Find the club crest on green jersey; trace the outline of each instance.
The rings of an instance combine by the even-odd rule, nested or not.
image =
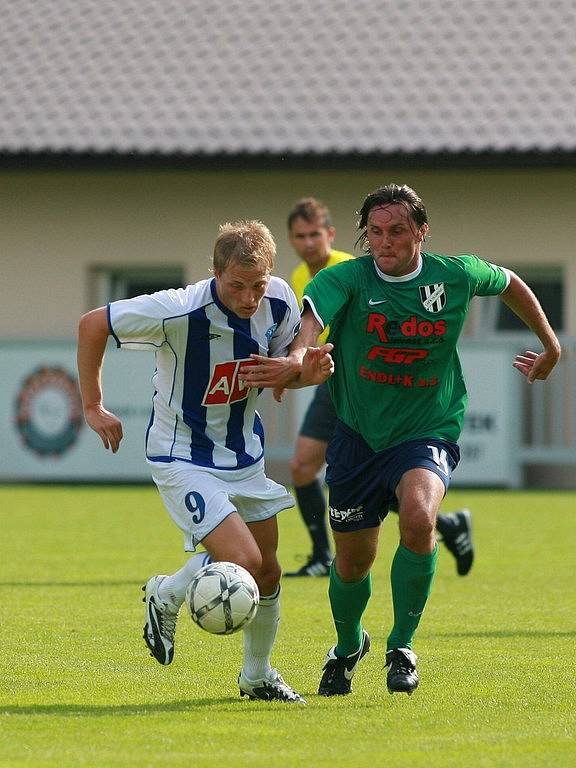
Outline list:
[[[438,283],[424,286],[419,286],[419,291],[421,300],[424,307],[428,312],[436,313],[442,310],[446,303],[446,295],[444,283]]]

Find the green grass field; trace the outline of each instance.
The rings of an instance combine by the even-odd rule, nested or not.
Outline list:
[[[202,633],[183,612],[179,620],[175,662],[164,669],[148,656],[141,637],[143,618],[140,586],[150,574],[175,570],[183,561],[181,538],[152,487],[0,487],[0,580],[2,644],[0,659],[0,766],[171,766],[259,766],[449,768],[453,766],[547,768],[576,765],[575,724],[576,717],[575,674],[576,605],[574,583],[576,494],[565,492],[450,492],[444,509],[466,505],[473,509],[478,559],[469,577],[457,577],[451,555],[442,551],[435,586],[415,642],[422,685],[412,697],[387,694],[383,661],[391,611],[387,572],[398,539],[394,515],[382,527],[380,554],[374,570],[374,592],[364,620],[374,645],[359,669],[351,696],[327,699],[315,695],[325,652],[334,640],[324,578],[283,581],[283,617],[273,661],[287,680],[308,699],[308,707],[240,700],[235,680],[241,663],[241,636],[218,638]],[[307,555],[306,537],[295,510],[280,514],[282,564],[288,569],[296,565],[295,554]]]

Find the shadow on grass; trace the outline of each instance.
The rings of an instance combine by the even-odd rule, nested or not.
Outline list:
[[[459,637],[468,638],[472,637],[501,638],[527,638],[550,637],[576,637],[576,630],[567,631],[553,630],[518,630],[510,629],[508,630],[474,631],[464,632],[432,633],[425,635],[429,638],[450,638]]]
[[[211,698],[158,703],[128,704],[115,706],[111,705],[57,704],[42,705],[42,704],[0,706],[0,715],[35,716],[88,717],[129,716],[138,716],[150,713],[177,712],[185,712],[205,708],[229,708],[233,705],[235,714],[244,714],[252,716],[254,712],[254,707],[263,704],[267,705],[270,712],[274,715],[274,708],[270,708],[270,702],[264,702],[244,701],[237,696],[222,698]],[[281,703],[284,711],[290,709]],[[293,707],[294,711],[298,711],[301,707]]]
[[[24,587],[28,588],[43,587],[71,587],[76,588],[97,587],[138,586],[142,586],[144,580],[121,580],[119,581],[65,581],[59,582],[55,581],[47,582],[24,582],[20,581],[8,582],[0,582],[0,587]]]

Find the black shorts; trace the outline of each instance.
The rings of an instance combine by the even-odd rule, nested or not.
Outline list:
[[[383,451],[374,452],[360,435],[338,421],[334,436],[327,451],[327,469],[326,478],[329,488],[329,512],[331,528],[336,531],[345,532],[377,527],[386,516],[390,508],[397,509],[395,490],[404,473],[413,468],[426,468],[439,476],[447,490],[452,472],[459,462],[460,454],[457,444],[446,440],[426,437],[405,442]]]
[[[307,409],[299,433],[299,435],[328,443],[332,437],[336,426],[337,418],[327,382],[317,386],[314,396]]]

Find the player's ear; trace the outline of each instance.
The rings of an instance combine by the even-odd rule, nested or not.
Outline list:
[[[427,234],[429,230],[429,226],[426,222],[420,227],[418,235],[419,233],[418,241],[421,243],[425,241]]]

